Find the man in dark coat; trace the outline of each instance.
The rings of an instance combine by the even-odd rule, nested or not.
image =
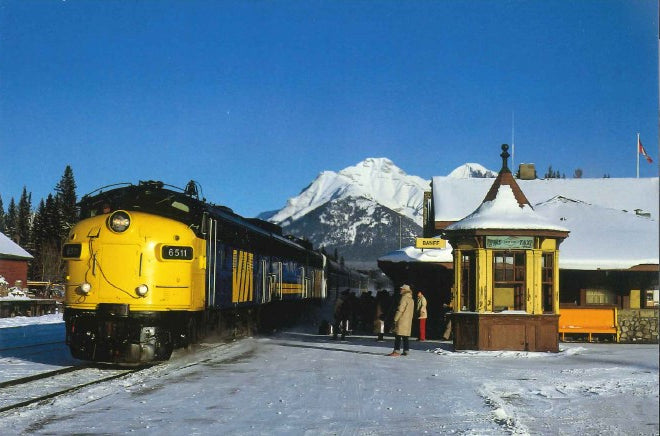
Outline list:
[[[341,340],[344,340],[351,327],[353,321],[355,302],[355,298],[353,294],[351,294],[349,288],[348,290],[343,291],[335,306],[335,319],[336,327],[333,335],[333,339],[337,339],[337,333],[341,332]]]

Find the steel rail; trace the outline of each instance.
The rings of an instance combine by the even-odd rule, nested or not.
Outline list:
[[[81,383],[63,388],[56,388],[55,391],[42,394],[27,399],[14,402],[11,398],[7,401],[11,403],[4,406],[0,406],[0,413],[2,413],[54,398],[69,393],[76,391],[89,386],[120,378],[145,369],[144,366],[139,368],[134,368],[117,370],[110,375],[94,379]],[[15,387],[41,380],[60,376],[77,371],[81,371],[95,367],[85,366],[83,367],[69,367],[15,380],[4,382],[2,388]],[[43,390],[48,391],[48,388],[40,387]],[[3,390],[0,390],[1,395]]]

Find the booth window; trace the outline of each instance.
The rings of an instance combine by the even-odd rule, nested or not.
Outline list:
[[[543,313],[553,313],[554,287],[553,279],[554,277],[554,257],[553,253],[543,253],[542,258],[542,295]]]
[[[494,283],[493,294],[493,311],[512,310],[526,310],[525,285],[526,274],[525,267],[525,251],[493,251],[493,258]]]

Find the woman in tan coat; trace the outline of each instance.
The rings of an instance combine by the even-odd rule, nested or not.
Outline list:
[[[402,355],[407,356],[409,349],[409,337],[411,333],[413,316],[414,314],[414,306],[415,306],[412,295],[412,291],[409,285],[404,284],[400,289],[401,296],[397,310],[394,317],[394,326],[395,340],[393,352],[388,355],[394,357]],[[398,353],[403,342],[403,354]]]

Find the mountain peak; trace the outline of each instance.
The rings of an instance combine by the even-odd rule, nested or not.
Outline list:
[[[447,177],[454,178],[493,178],[497,177],[497,172],[492,171],[477,163],[465,163],[452,171]]]
[[[421,224],[422,214],[423,192],[429,189],[429,181],[417,176],[408,175],[387,158],[368,158],[353,166],[347,167],[336,173],[332,171],[324,171],[305,189],[297,196],[288,200],[287,205],[281,210],[270,218],[270,221],[281,224],[285,226],[331,200],[351,197],[369,199],[407,217]]]
[[[403,175],[407,174],[395,165],[389,158],[366,158],[366,159],[353,166],[345,168],[338,173],[352,178],[359,177],[369,177],[375,174],[382,173],[394,173]]]

